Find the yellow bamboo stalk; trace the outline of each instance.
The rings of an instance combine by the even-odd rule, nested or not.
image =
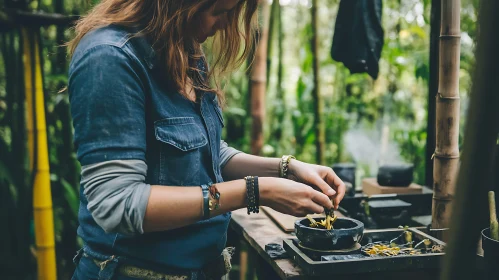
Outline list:
[[[24,56],[24,68],[25,88],[27,104],[27,115],[28,143],[31,170],[34,172],[33,201],[36,247],[37,269],[38,279],[48,280],[52,280],[56,279],[56,265],[53,212],[52,203],[47,139],[45,119],[45,113],[41,66],[41,59],[39,55],[39,47],[36,32],[23,28],[22,32],[23,36]],[[37,101],[33,104],[33,92]],[[34,53],[34,64],[32,60],[32,53]],[[33,105],[35,105],[35,110],[33,113]],[[35,82],[33,85],[33,73]],[[34,121],[36,115],[36,124]],[[36,160],[36,166],[33,164]],[[34,146],[36,142],[36,150]]]
[[[458,145],[460,113],[459,90],[460,46],[460,0],[442,0],[440,42],[439,69],[439,79],[438,92],[436,98],[436,147],[434,155],[434,170],[433,174],[434,178],[433,190],[432,223],[432,228],[446,228],[450,225],[451,209],[451,203],[455,193],[456,177],[459,165],[459,149]]]

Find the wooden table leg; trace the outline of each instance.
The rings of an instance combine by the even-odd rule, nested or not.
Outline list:
[[[240,244],[240,259],[239,266],[240,270],[239,277],[240,280],[256,280],[254,279],[263,280],[272,280],[279,279],[278,275],[273,269],[263,258],[259,256],[258,252],[249,245],[245,240],[241,240]]]
[[[252,251],[254,251],[248,243],[243,239],[241,239],[240,242],[240,256],[239,260],[240,260],[239,266],[240,270],[239,279],[242,280],[254,280],[255,278],[255,258],[258,257],[254,255],[257,253]]]
[[[256,272],[257,274],[258,280],[268,280],[266,279],[272,280],[279,279],[279,276],[267,262],[262,258],[258,258],[258,264],[256,268]]]

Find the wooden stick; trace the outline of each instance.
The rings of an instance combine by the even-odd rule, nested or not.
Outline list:
[[[488,196],[489,205],[490,221],[490,237],[495,240],[499,240],[499,226],[497,218],[496,209],[495,196],[495,192],[493,191],[489,191]]]

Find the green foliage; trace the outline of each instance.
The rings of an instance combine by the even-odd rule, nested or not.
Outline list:
[[[377,131],[382,124],[388,124],[390,136],[388,141],[400,150],[398,161],[412,162],[416,166],[415,178],[418,183],[424,183],[425,150],[427,107],[429,68],[429,22],[431,1],[405,0],[401,1],[384,1],[383,24],[385,31],[385,43],[380,64],[380,77],[375,81],[365,74],[350,75],[343,65],[332,61],[329,56],[333,27],[332,22],[339,6],[337,1],[328,1],[328,7],[321,7],[319,15],[321,24],[319,30],[321,42],[319,47],[321,71],[321,91],[325,98],[324,118],[326,123],[326,157],[328,165],[341,161],[354,161],[366,176],[375,175],[376,169],[371,162],[365,162],[355,158],[351,151],[351,144],[344,141],[345,134],[350,130],[358,128],[369,131]],[[267,127],[266,142],[273,147],[272,151],[285,151],[282,153],[295,153],[301,160],[314,161],[313,101],[310,94],[312,86],[312,56],[309,43],[310,28],[307,7],[293,4],[281,7],[287,22],[284,29],[284,66],[286,115],[281,123]],[[463,36],[470,39],[463,43],[461,61],[462,74],[461,79],[462,105],[464,115],[467,102],[466,94],[470,83],[469,74],[474,64],[472,43],[475,37],[476,7],[477,1],[463,1]],[[274,101],[276,97],[277,85],[271,81],[269,85],[267,100],[267,112],[275,113],[282,104]],[[276,141],[275,132],[280,130],[282,125],[284,131],[291,131],[287,139]],[[286,149],[282,148],[286,142],[294,144]],[[277,60],[277,55],[274,50],[272,60]],[[379,161],[384,155],[380,155],[374,162]],[[276,69],[271,67],[275,74]]]

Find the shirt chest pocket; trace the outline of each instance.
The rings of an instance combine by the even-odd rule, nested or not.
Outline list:
[[[199,184],[200,170],[202,162],[201,155],[201,150],[209,143],[201,128],[195,122],[193,117],[178,117],[176,118],[170,118],[159,120],[154,123],[155,136],[158,143],[160,152],[159,165],[159,183],[163,185],[175,185],[182,186]]]

